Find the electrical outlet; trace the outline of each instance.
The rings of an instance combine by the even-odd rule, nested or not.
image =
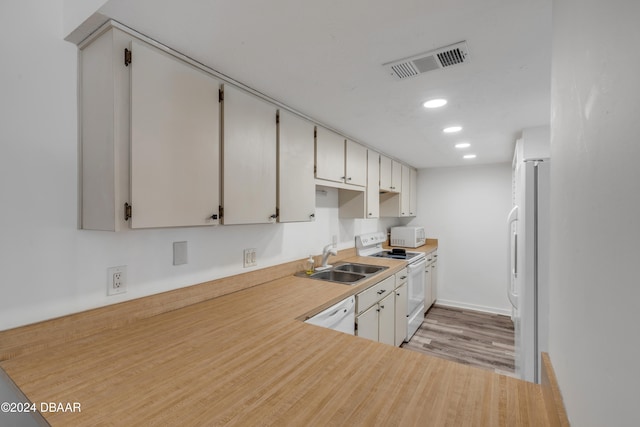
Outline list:
[[[112,267],[107,269],[107,295],[114,295],[121,294],[126,292],[127,276],[127,265],[121,266]]]
[[[245,268],[255,266],[257,265],[256,256],[256,249],[254,248],[248,248],[243,250],[243,267]]]

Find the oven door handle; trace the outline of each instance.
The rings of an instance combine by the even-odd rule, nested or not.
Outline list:
[[[420,269],[424,269],[424,268],[426,265],[426,258],[423,258],[423,259],[417,262],[412,263],[408,265],[408,272],[415,271],[413,270]]]

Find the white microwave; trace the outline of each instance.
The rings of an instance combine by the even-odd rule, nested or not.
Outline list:
[[[423,227],[409,226],[402,226],[400,227],[392,227],[390,237],[390,245],[393,246],[416,248],[425,244],[426,240],[425,232]]]

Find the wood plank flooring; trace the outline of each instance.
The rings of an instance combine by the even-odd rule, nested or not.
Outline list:
[[[423,323],[420,328],[408,343],[403,344],[403,348],[492,371],[504,375],[515,376],[514,345],[514,330],[512,320],[507,316],[440,306],[435,305],[429,310]]]

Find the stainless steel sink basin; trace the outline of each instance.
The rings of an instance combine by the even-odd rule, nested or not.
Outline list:
[[[388,267],[362,264],[352,263],[347,263],[338,266],[334,268],[334,271],[340,271],[349,272],[368,275],[376,273],[382,271]]]
[[[367,277],[363,274],[357,274],[349,272],[341,271],[334,270],[329,270],[317,272],[309,276],[310,278],[314,279],[323,280],[342,283],[349,284],[353,284]]]
[[[370,276],[388,268],[389,267],[352,263],[345,263],[336,266],[328,270],[318,271],[308,276],[304,271],[294,274],[299,277],[305,277],[313,279],[333,282],[348,285],[352,285],[356,284]]]

